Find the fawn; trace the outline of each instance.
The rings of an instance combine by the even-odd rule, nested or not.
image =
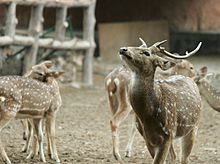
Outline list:
[[[41,126],[42,122],[42,118],[46,118],[46,128],[48,140],[48,148],[50,156],[53,159],[57,162],[60,162],[57,152],[55,141],[55,120],[56,114],[60,107],[62,102],[57,81],[55,79],[63,75],[63,72],[53,72],[51,71],[46,74],[47,83],[41,82],[27,77],[15,76],[4,76],[0,77],[0,84],[1,82],[0,91],[0,97],[1,103],[0,101],[1,106],[0,111],[1,116],[0,119],[0,131],[9,123],[11,119],[16,118],[20,119],[29,118],[33,118],[36,122],[36,132],[39,137],[40,155],[43,156],[42,151],[43,153],[43,145],[42,140],[43,136]],[[1,151],[0,151],[4,162],[11,163],[1,143],[0,145]]]
[[[169,152],[171,159],[171,163],[175,163],[176,157],[173,147],[173,139],[178,138],[182,138],[182,146],[181,163],[188,163],[188,158],[191,152],[194,142],[199,120],[201,108],[201,99],[198,88],[194,81],[190,78],[179,75],[172,76],[162,80],[154,80],[156,67],[160,67],[161,69],[166,70],[174,66],[173,62],[157,54],[159,53],[175,59],[184,59],[194,54],[200,49],[201,42],[195,50],[183,56],[175,55],[170,53],[160,46],[164,41],[156,43],[150,47],[143,46],[139,47],[124,47],[119,49],[120,56],[123,62],[131,69],[132,75],[129,90],[129,96],[131,105],[137,117],[138,129],[145,140],[149,151],[154,160],[153,159],[153,164],[164,163]]]
[[[37,142],[36,139],[39,139],[38,135],[36,135],[36,129],[33,129],[36,127],[33,122],[37,122],[32,119],[22,119],[21,122],[23,126],[24,130],[23,135],[23,139],[26,140],[24,147],[22,148],[22,152],[27,152],[29,151],[31,138],[35,135],[34,140],[35,143],[33,143],[31,152],[29,154],[27,157],[27,159],[33,158],[38,152],[37,148],[39,148],[36,146]],[[47,82],[47,74],[53,70],[51,69],[53,65],[52,61],[45,61],[41,63],[33,66],[31,68],[25,75],[24,73],[24,77],[29,77],[36,80],[44,82]],[[42,161],[46,162],[45,159],[44,155],[41,155],[41,157]],[[41,128],[42,130],[42,127],[38,127]],[[32,133],[35,132],[35,134]],[[36,150],[33,149],[35,148]],[[43,153],[42,151],[41,154]]]

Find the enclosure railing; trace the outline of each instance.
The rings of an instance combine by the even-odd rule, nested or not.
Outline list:
[[[95,15],[95,10],[96,0],[1,0],[0,4],[4,4],[7,5],[6,18],[4,34],[0,38],[0,47],[3,47],[11,45],[17,45],[26,47],[26,53],[25,55],[23,71],[26,72],[30,67],[36,63],[37,52],[39,48],[57,49],[68,50],[85,50],[85,57],[83,63],[83,82],[89,85],[93,85],[93,61],[93,56],[96,45],[94,39]],[[79,7],[83,8],[83,38],[77,38],[75,37],[68,40],[65,39],[65,34],[68,24],[66,20],[67,14],[67,9],[74,7]],[[28,36],[18,35],[16,33],[16,26],[18,23],[16,16],[16,5],[27,5],[31,6],[31,14],[29,22],[28,32]],[[44,20],[43,15],[43,11],[45,7],[56,7],[56,15],[55,32],[54,37],[48,38],[41,38],[40,35],[42,32],[42,28]]]

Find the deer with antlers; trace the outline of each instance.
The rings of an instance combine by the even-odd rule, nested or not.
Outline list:
[[[150,47],[146,47],[145,43],[140,47],[125,47],[121,48],[119,53],[121,58],[131,70],[132,74],[129,90],[129,96],[132,108],[137,116],[138,129],[144,138],[149,151],[154,160],[153,159],[153,164],[164,163],[164,162],[169,152],[171,159],[171,163],[175,163],[176,156],[173,147],[173,139],[182,137],[182,147],[181,163],[188,163],[188,158],[192,149],[198,125],[201,108],[201,99],[198,88],[192,79],[184,76],[176,75],[163,80],[154,80],[155,72],[156,68],[159,67],[165,71],[174,65],[172,61],[170,61],[165,57],[168,56],[177,59],[184,59],[194,54],[200,49],[201,42],[195,50],[183,56],[175,55],[165,50],[161,45],[165,41],[159,42]],[[165,56],[158,55],[159,52]]]
[[[108,96],[109,105],[112,116],[110,121],[111,131],[112,129],[113,150],[113,154],[116,160],[121,160],[121,156],[119,152],[119,141],[118,130],[120,125],[130,113],[133,114],[131,105],[128,96],[128,90],[130,83],[131,75],[131,73],[130,69],[125,65],[121,65],[123,66],[118,67],[113,70],[106,76],[105,81],[105,85]],[[175,61],[175,66],[171,68],[171,70],[167,73],[162,72],[157,70],[155,77],[155,79],[163,79],[169,77],[167,76],[176,75],[183,75],[188,77],[192,77],[196,75],[196,71],[195,70],[193,64],[186,60],[182,59],[178,59],[176,60]],[[132,147],[134,139],[136,132],[136,120],[135,115],[132,115],[132,118],[130,131],[129,136],[128,143],[126,147],[126,152],[125,156],[130,157],[131,155]],[[146,43],[141,39],[142,43],[142,47],[147,47]]]
[[[50,157],[57,162],[60,162],[57,152],[55,141],[55,122],[56,114],[61,105],[61,98],[57,81],[55,79],[63,75],[63,72],[57,72],[51,71],[46,73],[43,77],[45,82],[41,82],[27,77],[15,76],[4,76],[0,77],[0,113],[1,114],[0,121],[0,131],[9,123],[11,119],[16,118],[20,119],[29,118],[33,119],[36,125],[35,130],[36,135],[37,133],[39,144],[39,148],[41,159],[45,162],[43,151],[43,144],[42,137],[43,139],[42,128],[42,119],[45,118],[46,120],[46,129],[48,140],[48,149]],[[5,163],[10,164],[11,162],[8,157],[0,141],[0,152]]]

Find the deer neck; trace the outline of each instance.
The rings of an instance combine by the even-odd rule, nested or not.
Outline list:
[[[199,89],[201,94],[206,100],[211,107],[218,111],[220,111],[220,101],[219,103],[220,97],[220,90],[218,90],[211,85],[206,79],[202,79],[204,80],[201,80],[200,84],[198,84]]]
[[[140,118],[145,117],[145,118],[149,116],[150,118],[154,113],[156,107],[157,109],[159,105],[158,97],[156,96],[157,94],[155,89],[154,80],[154,75],[144,76],[142,75],[144,74],[133,73],[132,75],[130,92],[130,97],[131,103],[133,108],[136,113]]]

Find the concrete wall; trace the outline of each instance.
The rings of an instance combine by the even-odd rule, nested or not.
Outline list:
[[[220,31],[220,0],[134,0],[97,0],[96,13],[97,23],[112,22],[144,21],[155,20],[165,20],[169,23],[169,27],[171,31],[196,31],[200,30],[205,31]],[[21,28],[27,27],[29,22],[30,8],[26,7],[18,6],[17,11],[17,15],[19,22],[18,26]],[[82,9],[78,8],[73,8],[68,11],[68,15],[71,15],[74,26],[74,28],[78,29],[82,27]],[[45,19],[44,27],[46,28],[50,27],[54,25],[55,15],[55,8],[46,8],[44,13]],[[0,25],[2,24],[2,20],[4,17],[4,6],[0,4]]]
[[[145,40],[148,46],[149,46],[158,41],[161,41],[167,39],[169,42],[169,34],[168,25],[166,21],[137,21],[139,22],[135,22],[113,23],[100,23],[98,27],[99,33],[99,44],[100,56],[101,54],[103,60],[111,63],[112,62],[119,62],[119,57],[118,52],[120,47],[127,46],[138,46],[142,45],[138,38],[141,37]],[[165,45],[165,46],[169,45],[168,41]]]
[[[97,21],[101,23],[104,22],[142,21],[157,20],[165,20],[169,22],[169,27],[171,31],[200,31],[198,30],[207,31],[220,31],[220,0],[138,0],[136,1],[120,0],[120,2],[117,0],[98,0],[96,13]]]

